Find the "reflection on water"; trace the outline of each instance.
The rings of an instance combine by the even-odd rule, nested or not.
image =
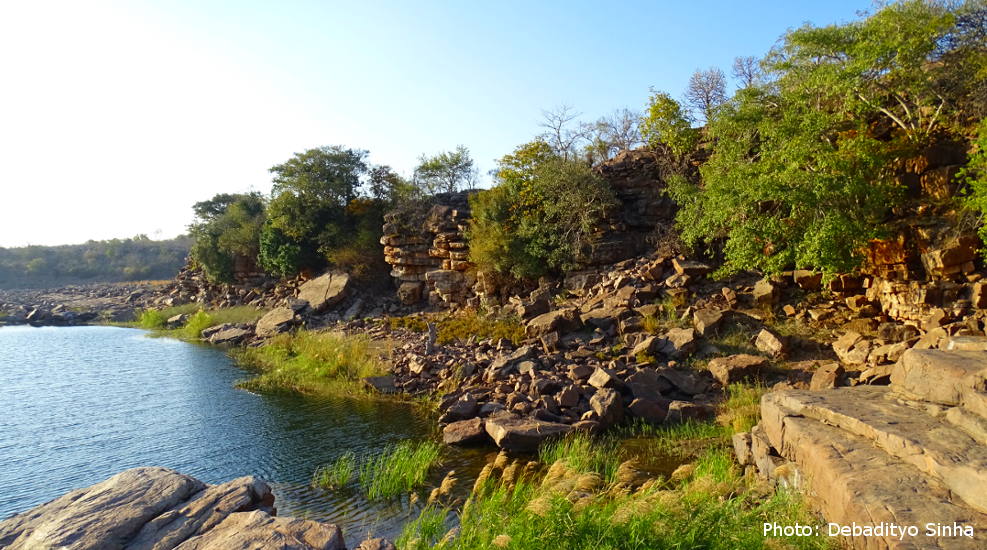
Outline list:
[[[380,452],[386,445],[406,438],[428,437],[432,424],[408,404],[364,399],[332,399],[282,395],[256,395],[233,388],[236,380],[246,376],[219,350],[167,339],[146,338],[140,330],[106,327],[36,328],[0,327],[0,400],[4,405],[0,428],[0,519],[23,511],[75,488],[87,486],[127,468],[148,465],[166,466],[214,484],[244,475],[255,475],[272,483],[280,514],[332,521],[341,526],[350,546],[370,532],[380,536],[394,536],[402,523],[416,515],[423,499],[413,504],[407,496],[380,503],[368,503],[358,492],[346,489],[332,492],[310,487],[309,480],[314,469],[349,450],[361,456]],[[448,467],[466,473],[476,471],[484,453],[447,449],[443,471],[433,473],[439,479]]]

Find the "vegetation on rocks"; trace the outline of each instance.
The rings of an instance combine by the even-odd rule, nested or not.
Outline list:
[[[980,1],[951,4],[914,0],[889,4],[865,19],[846,24],[821,27],[806,26],[789,32],[762,62],[763,79],[740,90],[712,113],[705,131],[713,153],[701,169],[701,183],[673,179],[670,191],[682,207],[678,218],[683,240],[690,245],[721,246],[726,261],[722,274],[751,268],[771,273],[794,267],[821,270],[828,273],[851,271],[861,263],[863,246],[871,239],[884,236],[889,228],[884,223],[895,208],[905,205],[909,190],[896,176],[900,163],[935,143],[962,141],[970,126],[983,116],[983,106],[977,99],[987,85],[982,21],[985,8]]]
[[[458,341],[467,341],[470,337],[478,340],[489,339],[495,340],[506,339],[516,345],[526,338],[525,328],[519,319],[513,316],[496,317],[472,310],[464,312],[439,314],[430,316],[417,316],[389,317],[388,326],[392,329],[402,328],[418,332],[427,332],[429,323],[435,325],[436,335],[436,343],[443,344]]]

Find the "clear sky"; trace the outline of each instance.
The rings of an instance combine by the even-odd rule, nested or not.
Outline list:
[[[872,7],[868,0],[578,2],[572,1],[248,1],[171,0],[85,1],[0,1],[0,246],[73,243],[145,233],[159,239],[182,233],[191,219],[191,205],[218,192],[270,191],[270,167],[309,147],[338,144],[371,150],[371,160],[409,175],[419,155],[468,145],[483,174],[493,167],[493,160],[536,135],[542,110],[568,103],[591,120],[622,107],[642,109],[652,86],[679,97],[693,70],[717,65],[727,72],[735,55],[763,55],[787,29],[809,22],[819,25],[855,19],[858,11]]]

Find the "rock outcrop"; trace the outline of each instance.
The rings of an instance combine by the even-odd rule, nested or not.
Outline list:
[[[843,525],[888,523],[917,526],[920,534],[899,539],[891,536],[850,536],[845,541],[854,548],[984,548],[987,541],[987,353],[980,351],[908,350],[893,367],[890,386],[862,386],[817,391],[797,390],[766,393],[761,404],[762,421],[750,433],[734,438],[740,463],[753,465],[763,475],[794,486],[803,486],[828,521]],[[934,531],[933,536],[926,535],[929,523],[950,527],[951,531]],[[956,532],[953,524],[969,527],[972,538]]]
[[[74,550],[213,550],[246,549],[341,550],[345,548],[341,531],[337,526],[306,520],[274,517],[274,497],[267,484],[252,477],[243,477],[222,484],[210,486],[196,479],[165,468],[145,467],[127,470],[91,487],[73,491],[38,507],[0,522],[0,547],[15,550],[70,548]]]

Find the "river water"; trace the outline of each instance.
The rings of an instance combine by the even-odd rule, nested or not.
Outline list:
[[[244,475],[256,475],[272,484],[279,514],[329,521],[340,525],[351,548],[369,533],[393,538],[402,524],[416,516],[421,504],[406,496],[383,502],[368,502],[354,489],[327,491],[310,486],[311,472],[349,450],[362,457],[381,452],[386,445],[408,438],[427,438],[434,424],[408,404],[362,398],[332,399],[293,395],[257,395],[235,388],[235,382],[248,376],[220,350],[165,338],[149,338],[143,330],[109,327],[34,328],[0,327],[0,404],[0,520],[75,489],[88,486],[129,467],[166,466],[213,484]],[[433,474],[438,480],[446,469],[475,470],[482,458],[475,452],[447,449],[443,470]]]

